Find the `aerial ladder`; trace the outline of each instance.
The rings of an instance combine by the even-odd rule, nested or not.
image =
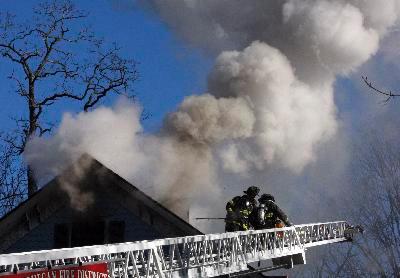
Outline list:
[[[354,227],[343,221],[335,222],[307,224],[280,228],[211,234],[143,241],[59,249],[7,254],[0,255],[0,275],[22,273],[40,269],[57,269],[74,265],[81,266],[99,263],[107,264],[107,276],[111,278],[148,277],[170,278],[175,277],[214,277],[218,276],[233,277],[284,267],[291,268],[295,265],[306,264],[305,252],[310,248],[321,245],[350,241],[356,233],[363,230],[359,227]],[[275,265],[262,269],[255,269],[248,264],[256,263],[272,259]]]

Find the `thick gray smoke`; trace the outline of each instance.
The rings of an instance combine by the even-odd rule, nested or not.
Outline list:
[[[378,51],[379,40],[396,21],[399,13],[400,1],[388,1],[378,15],[375,11],[378,7],[376,1],[313,1],[309,0],[269,1],[220,1],[207,0],[175,1],[152,0],[152,8],[158,12],[165,21],[185,39],[195,45],[216,52],[226,49],[243,49],[222,52],[217,58],[215,67],[209,78],[209,93],[222,103],[230,99],[243,99],[242,105],[251,107],[255,119],[252,134],[235,140],[220,152],[224,169],[236,172],[245,172],[252,168],[263,169],[272,164],[278,164],[297,173],[301,172],[307,164],[316,160],[315,149],[334,136],[337,129],[336,110],[334,102],[333,87],[336,76],[349,74]],[[179,127],[178,131],[189,135],[194,124],[186,119],[191,118],[191,110],[208,112],[200,105],[209,105],[199,97],[191,97],[190,104],[186,103],[176,113],[177,117],[173,123]],[[214,118],[209,114],[203,114],[201,124],[204,131],[210,130],[215,124],[207,119]],[[226,133],[232,130],[229,124],[220,123],[218,133]],[[242,113],[243,121],[249,118],[247,113]],[[231,140],[237,139],[234,135],[225,139]],[[249,120],[247,126],[253,126]]]
[[[313,80],[319,80],[319,76],[323,74],[330,74],[345,73],[353,69],[365,61],[377,50],[379,38],[397,21],[400,5],[398,0],[387,0],[383,5],[377,1],[371,0],[297,0],[275,1],[254,0],[250,1],[236,0],[192,0],[188,1],[178,0],[165,1],[161,0],[151,0],[151,6],[165,21],[185,39],[196,46],[218,53],[225,50],[236,50],[245,48],[256,40],[263,41],[280,50],[287,56],[296,70],[299,76]]]
[[[185,207],[196,197],[202,196],[204,192],[218,194],[218,187],[212,186],[215,184],[212,157],[209,147],[199,146],[194,146],[189,142],[180,141],[176,138],[168,135],[162,136],[143,134],[140,122],[140,108],[122,99],[114,108],[101,107],[89,113],[81,113],[77,115],[65,114],[59,128],[54,136],[50,138],[34,138],[28,144],[25,153],[26,160],[34,166],[36,176],[43,181],[61,172],[67,166],[75,161],[84,153],[88,153],[103,163],[111,169],[158,200],[163,202],[183,216]],[[78,203],[80,208],[86,206],[78,198],[76,188],[69,188],[67,183],[64,187],[71,198],[71,204]]]
[[[175,204],[184,204],[202,199],[203,193],[218,199],[220,190],[218,183],[228,173],[244,177],[255,171],[268,171],[271,167],[298,174],[318,159],[316,150],[333,140],[338,128],[333,86],[336,77],[350,74],[377,52],[380,40],[397,21],[400,13],[400,0],[386,0],[384,5],[375,0],[326,1],[322,0],[251,1],[235,0],[152,0],[142,2],[143,6],[156,12],[181,37],[193,45],[204,49],[212,54],[218,53],[214,67],[209,76],[207,94],[186,97],[176,111],[167,115],[162,129],[159,134],[143,134],[139,120],[140,109],[136,105],[120,104],[113,108],[101,108],[89,113],[82,113],[76,116],[65,115],[58,132],[50,139],[33,138],[27,147],[26,156],[29,163],[37,166],[37,174],[40,178],[45,165],[53,165],[47,169],[57,169],[61,158],[71,162],[84,152],[88,152],[127,179],[145,189],[150,194],[176,210]],[[205,206],[197,205],[202,212]]]
[[[208,143],[216,143],[224,141],[230,141],[231,145],[224,148],[221,154],[225,169],[237,172],[237,165],[245,165],[239,168],[245,170],[253,167],[263,169],[272,163],[277,163],[294,171],[299,172],[309,163],[314,160],[314,147],[332,136],[336,129],[335,112],[332,88],[324,84],[317,87],[311,87],[297,78],[290,63],[282,53],[262,42],[255,42],[241,52],[233,51],[222,53],[217,59],[216,64],[209,80],[209,90],[212,95],[192,96],[185,100],[177,112],[171,114],[167,121],[167,127],[179,136],[186,137],[190,136],[191,140]],[[224,160],[229,157],[229,161]]]

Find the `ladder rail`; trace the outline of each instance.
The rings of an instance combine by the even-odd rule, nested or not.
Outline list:
[[[155,275],[159,277],[210,277],[247,270],[247,264],[264,260],[299,254],[303,256],[306,248],[348,240],[345,232],[349,225],[344,220],[334,222],[306,224],[281,228],[212,234],[161,239],[156,240],[80,247],[37,251],[0,255],[0,271],[9,272],[17,270],[22,271],[38,268],[55,267],[70,264],[101,262],[108,262],[110,271],[110,277],[125,277],[129,276],[140,277],[149,277]]]

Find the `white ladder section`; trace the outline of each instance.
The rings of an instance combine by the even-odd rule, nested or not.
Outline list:
[[[230,274],[248,270],[248,264],[261,261],[284,257],[290,259],[291,264],[305,264],[305,252],[307,248],[315,246],[351,240],[354,229],[346,221],[308,224],[282,228],[212,234],[126,243],[48,250],[0,255],[0,272],[6,273],[30,271],[41,268],[57,268],[69,265],[84,265],[88,263],[108,262],[109,277],[158,277],[162,278],[177,277],[212,277]]]

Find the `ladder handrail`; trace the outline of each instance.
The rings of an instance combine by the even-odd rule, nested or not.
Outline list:
[[[297,254],[304,254],[305,249],[314,246],[349,240],[346,236],[346,229],[350,226],[344,221],[306,224],[280,228],[211,234],[160,239],[154,240],[90,246],[36,251],[0,255],[0,270],[28,269],[35,265],[44,266],[61,263],[65,263],[64,260],[72,259],[74,263],[85,261],[99,261],[110,262],[113,268],[118,267],[126,260],[124,271],[134,271],[129,267],[133,264],[138,264],[138,269],[156,265],[159,276],[163,276],[164,271],[168,273],[188,271],[196,269],[205,273],[210,277],[218,274],[236,272],[247,268],[247,263],[268,259]],[[135,261],[140,258],[142,263]]]
[[[196,242],[206,240],[211,240],[226,239],[243,235],[262,234],[272,232],[281,232],[305,227],[346,223],[345,221],[334,221],[336,222],[317,223],[296,225],[289,227],[277,228],[261,230],[255,230],[232,232],[200,235],[170,238],[132,242],[98,245],[78,247],[65,248],[45,250],[25,252],[5,254],[0,254],[0,265],[23,263],[29,261],[34,261],[39,259],[44,260],[52,260],[67,259],[73,257],[79,253],[79,256],[94,256],[106,253],[119,253],[147,249],[151,249],[160,246],[176,244],[181,244],[189,242]]]

